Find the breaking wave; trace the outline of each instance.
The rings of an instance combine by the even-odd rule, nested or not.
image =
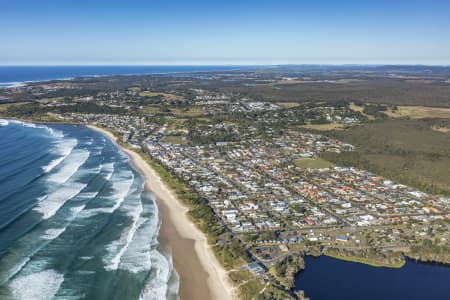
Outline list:
[[[0,211],[0,218],[6,218],[6,213],[13,215],[8,226],[0,229],[0,299],[96,299],[166,299],[167,295],[177,295],[178,283],[170,255],[163,255],[157,250],[159,226],[158,210],[152,195],[145,191],[143,179],[128,163],[128,158],[113,143],[97,133],[80,126],[41,125],[18,121],[0,120],[0,143],[5,138],[9,128],[17,134],[17,130],[25,136],[24,140],[7,140],[8,144],[25,142],[27,134],[41,137],[48,147],[42,147],[47,153],[33,153],[33,149],[24,149],[37,157],[49,153],[44,160],[31,165],[40,176],[32,181],[17,179],[0,182],[0,190],[4,189],[4,184],[10,184],[9,189],[19,191],[20,197],[11,200],[11,206],[27,198],[30,203],[12,206]],[[7,157],[8,168],[5,172],[13,177],[22,175],[15,171],[14,166],[20,167],[20,160],[14,161],[14,157]],[[110,288],[113,281],[115,288]],[[15,238],[11,240],[12,232]]]
[[[73,150],[72,153],[63,160],[63,164],[59,170],[48,177],[48,182],[60,184],[67,182],[67,180],[73,176],[86,161],[91,153],[85,150]]]
[[[65,204],[65,202],[71,199],[80,193],[87,185],[79,183],[72,183],[62,187],[61,187],[53,193],[49,194],[45,200],[39,202],[36,208],[34,208],[35,211],[41,213],[43,219],[48,219],[53,216],[54,216],[57,211]]]
[[[43,167],[42,168],[46,174],[47,173],[50,172],[54,168],[60,164],[65,158],[69,156],[73,149],[77,144],[77,140],[73,139],[71,139],[65,142],[61,142],[58,144],[56,152],[61,156],[53,160],[47,165]]]
[[[154,272],[152,280],[149,281],[141,293],[139,300],[161,300],[166,299],[167,292],[168,288],[168,284],[172,271],[171,262],[159,252],[153,249],[151,259]]]
[[[19,276],[12,281],[10,285],[11,291],[14,299],[33,300],[46,299],[50,299],[54,297],[63,281],[64,281],[64,276],[54,270],[47,270],[23,276]]]

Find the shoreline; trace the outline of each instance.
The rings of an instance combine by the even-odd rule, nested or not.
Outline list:
[[[156,196],[156,200],[160,214],[161,224],[158,239],[163,249],[168,249],[172,253],[173,265],[180,278],[180,286],[179,295],[181,299],[188,299],[197,300],[208,299],[227,300],[235,298],[232,292],[234,290],[230,282],[226,271],[219,262],[209,245],[206,237],[187,216],[188,209],[165,184],[153,168],[137,153],[118,144],[117,139],[110,131],[88,124],[89,128],[103,134],[113,141],[119,148],[129,156],[131,165],[145,177],[145,188]]]
[[[75,75],[67,77],[63,77],[46,79],[41,79],[7,82],[0,82],[0,88],[18,88],[33,85],[48,84],[60,82],[64,82],[81,80],[93,78],[104,78],[121,76],[125,77],[140,76],[165,76],[173,74],[175,75],[184,74],[195,74],[200,73],[200,74],[212,72],[229,71],[233,72],[237,71],[248,70],[249,68],[254,69],[277,66],[278,65],[222,65],[217,65],[120,65],[116,66],[112,65],[94,66],[87,65],[83,67],[135,67],[139,68],[154,67],[196,67],[205,68],[210,67],[213,69],[207,70],[176,71],[156,72],[109,74],[91,74]],[[39,66],[0,66],[1,67],[10,67],[14,68],[21,67],[41,67]],[[52,66],[55,67],[74,67],[72,66]],[[220,67],[227,67],[221,71]]]
[[[337,255],[335,255],[327,253],[323,253],[322,255],[335,259],[343,261],[357,263],[366,265],[377,268],[380,267],[396,269],[398,269],[402,268],[406,264],[406,260],[404,260],[400,262],[395,264],[391,264],[375,262],[371,262],[371,261],[360,258],[354,257],[349,257]]]

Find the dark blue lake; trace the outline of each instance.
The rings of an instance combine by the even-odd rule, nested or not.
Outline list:
[[[343,261],[324,256],[317,258],[309,257],[305,258],[306,270],[297,276],[295,284],[296,289],[305,291],[305,295],[313,300],[338,300],[342,299],[349,300],[392,300],[446,300],[450,299],[450,267],[439,265],[417,263],[413,261],[408,261],[403,268],[397,269],[372,267],[367,265]]]

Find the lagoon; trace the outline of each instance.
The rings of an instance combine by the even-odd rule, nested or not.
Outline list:
[[[420,300],[424,299],[431,300],[450,300],[450,267],[441,265],[418,263],[410,260],[401,268],[372,267],[364,264],[343,261],[325,256],[319,258],[305,257],[305,270],[296,276],[295,289],[305,291],[305,295],[313,300],[338,300],[342,299],[349,300],[380,300]]]

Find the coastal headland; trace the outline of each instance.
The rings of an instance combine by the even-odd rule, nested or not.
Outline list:
[[[131,150],[118,145],[129,157],[131,165],[145,177],[145,188],[153,193],[156,197],[161,219],[162,220],[159,237],[162,249],[171,252],[175,269],[180,278],[180,289],[179,294],[181,299],[196,299],[194,300],[210,299],[225,300],[234,298],[232,293],[233,289],[230,283],[225,269],[221,266],[210,247],[204,234],[192,223],[187,214],[188,210],[165,184],[154,170],[144,160],[139,154]],[[116,143],[117,138],[110,132],[101,128],[93,126],[87,127],[100,132]]]

